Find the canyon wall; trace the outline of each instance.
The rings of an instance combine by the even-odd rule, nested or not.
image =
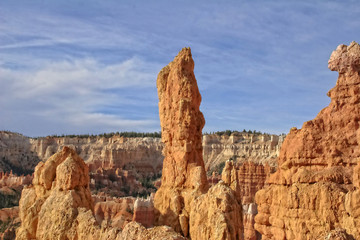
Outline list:
[[[145,175],[161,171],[163,158],[161,153],[162,149],[162,145],[159,138],[153,138],[149,137],[141,138],[128,138],[117,136],[109,137],[90,137],[86,138],[78,137],[56,137],[34,138],[29,138],[16,133],[0,131],[0,171],[6,172],[12,170],[18,174],[24,172],[32,172],[37,163],[41,160],[44,161],[65,146],[73,148],[85,161],[89,165],[91,172],[99,168],[106,169],[134,169],[138,172]]]
[[[159,138],[148,137],[144,138],[129,138],[114,136],[109,138],[103,137],[90,137],[86,138],[76,137],[57,137],[29,138],[20,134],[4,131],[0,131],[0,172],[10,172],[11,170],[18,175],[32,173],[36,165],[40,160],[44,161],[63,147],[68,146],[74,148],[89,166],[91,172],[95,172],[97,168],[108,169],[116,169],[133,170],[143,175],[155,174],[160,172],[162,168],[163,156],[162,154],[163,146]],[[251,160],[256,163],[267,163],[274,165],[282,143],[285,136],[261,134],[245,133],[234,133],[230,136],[225,135],[207,134],[202,137],[203,155],[206,171],[211,170],[219,164],[231,158],[239,162]]]
[[[259,212],[255,219],[255,228],[263,235],[263,239],[312,239],[323,238],[329,239],[337,234],[342,237],[330,239],[360,239],[360,185],[359,180],[360,172],[360,104],[360,45],[353,41],[349,46],[341,45],[332,53],[329,62],[329,68],[333,71],[338,71],[339,76],[335,87],[329,91],[328,95],[331,99],[329,106],[320,111],[315,119],[305,122],[301,129],[292,128],[283,143],[278,161],[279,168],[268,180],[269,186],[257,192],[255,198]]]
[[[240,163],[246,161],[251,161],[255,163],[262,164],[268,163],[272,166],[276,166],[276,159],[279,153],[281,145],[286,135],[278,135],[258,134],[241,132],[237,132],[229,136],[225,135],[220,136],[212,134],[204,135],[202,140],[203,150],[203,155],[206,169],[211,170],[217,165],[230,159]]]

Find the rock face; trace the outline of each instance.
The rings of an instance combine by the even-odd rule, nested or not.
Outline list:
[[[225,135],[219,136],[214,134],[204,135],[202,140],[204,161],[206,170],[212,170],[217,165],[230,159],[235,160],[238,162],[249,161],[259,164],[264,164],[268,163],[272,166],[276,165],[276,159],[279,153],[281,145],[286,135],[278,135],[258,134],[239,132],[240,133],[233,134],[229,136]]]
[[[205,122],[203,115],[199,110],[201,99],[194,73],[194,64],[190,48],[183,48],[171,63],[160,71],[157,80],[157,84],[159,100],[159,111],[164,147],[163,151],[165,158],[163,163],[162,180],[161,186],[156,193],[154,198],[155,216],[158,224],[167,224],[185,236],[190,236],[191,239],[242,239],[242,210],[235,193],[226,183],[219,183],[208,190],[208,186],[202,154],[201,132]]]
[[[144,137],[146,138],[129,138],[114,136],[109,138],[103,137],[55,137],[31,138],[26,137],[20,134],[10,132],[0,131],[0,171],[7,172],[13,171],[17,175],[32,173],[37,163],[41,160],[45,161],[53,154],[57,152],[65,146],[75,149],[79,156],[89,165],[89,169],[91,173],[95,173],[97,169],[110,170],[122,169],[128,171],[133,170],[142,176],[155,174],[159,174],[162,168],[163,157],[162,153],[163,145],[158,138]],[[211,134],[203,135],[202,141],[205,170],[211,170],[219,164],[231,158],[240,162],[249,160],[255,163],[268,163],[273,166],[280,149],[284,136],[261,134],[245,133],[239,132],[230,136]]]
[[[23,187],[22,186],[30,184],[33,178],[31,175],[29,175],[23,176],[25,175],[18,176],[12,173],[12,170],[10,173],[6,172],[7,173],[1,172],[0,173],[0,188],[6,187],[15,188],[19,187],[19,186]]]
[[[353,41],[349,46],[341,45],[332,53],[329,62],[329,69],[340,73],[335,87],[329,91],[328,95],[331,99],[329,106],[320,111],[315,119],[304,123],[301,129],[291,129],[282,146],[278,162],[279,168],[268,180],[269,186],[257,193],[255,199],[258,205],[258,214],[255,218],[255,228],[263,235],[263,239],[315,239],[336,229],[340,229],[350,236],[356,239],[360,239],[360,188],[359,184],[360,130],[359,125],[360,117],[360,78],[359,74],[360,68],[360,46]]]
[[[126,224],[132,221],[133,216],[131,212],[134,207],[133,207],[135,199],[131,197],[124,198],[114,198],[116,199],[95,202],[94,211],[95,218],[97,222],[101,225],[102,224],[108,224],[112,227],[116,227],[122,229],[123,229]],[[94,200],[94,195],[93,198]]]
[[[243,213],[244,239],[249,240],[255,240],[260,239],[260,234],[256,231],[254,227],[255,221],[255,216],[257,213],[257,206],[254,199],[256,192],[264,187],[265,182],[273,168],[268,165],[256,164],[252,162],[244,162],[242,165],[238,166],[232,161],[228,160],[226,163],[222,173],[222,179],[234,192],[238,202],[242,203]]]
[[[155,173],[161,170],[163,158],[161,154],[162,146],[159,138],[151,138],[147,137],[143,138],[126,138],[118,136],[114,136],[109,138],[103,137],[94,137],[84,138],[76,137],[72,138],[66,137],[50,137],[30,140],[33,151],[37,153],[40,159],[45,160],[64,146],[67,146],[75,149],[78,154],[89,166],[91,172],[95,172],[97,168],[106,169],[126,169],[126,168],[130,169],[134,168],[139,172],[144,174]]]
[[[242,222],[242,211],[241,206],[238,202],[236,196],[228,185],[221,181],[217,184],[209,189],[207,193],[200,196],[193,201],[193,209],[190,214],[190,233],[191,239],[205,239],[214,240],[223,239],[221,240],[230,239],[243,239]]]

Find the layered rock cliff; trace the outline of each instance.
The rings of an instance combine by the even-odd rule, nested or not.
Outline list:
[[[237,162],[251,161],[251,162],[259,164],[269,164],[272,166],[276,166],[276,159],[279,153],[281,145],[286,135],[279,135],[257,134],[252,133],[238,132],[229,136],[225,135],[220,136],[212,134],[204,135],[202,143],[203,147],[203,156],[206,170],[211,170],[219,164],[227,160],[231,159]]]
[[[18,174],[25,174],[32,173],[35,167],[40,160],[39,156],[32,149],[32,145],[29,138],[24,136],[20,134],[4,131],[0,131],[0,172],[8,172],[13,171]]]
[[[183,48],[171,63],[160,71],[157,80],[157,84],[159,100],[159,111],[162,134],[162,140],[164,144],[164,157],[162,176],[162,183],[155,195],[154,201],[155,215],[157,219],[157,224],[167,224],[185,236],[190,236],[191,239],[241,239],[243,234],[242,225],[242,210],[235,191],[223,182],[219,183],[208,190],[208,184],[202,154],[201,132],[205,122],[203,115],[199,110],[201,99],[194,73],[194,64],[190,48]]]
[[[80,156],[89,166],[91,172],[95,172],[97,168],[108,169],[116,169],[133,170],[143,175],[155,174],[161,172],[163,157],[162,153],[163,145],[158,138],[129,138],[114,136],[109,138],[103,137],[90,137],[86,138],[78,137],[59,137],[29,138],[19,134],[10,132],[0,131],[0,171],[7,172],[12,171],[18,175],[32,173],[36,165],[40,160],[44,161],[63,147],[68,146],[74,148]],[[203,157],[206,171],[211,170],[219,164],[231,158],[238,161],[246,161],[250,160],[256,163],[269,163],[274,166],[275,160],[278,155],[284,136],[262,134],[244,133],[240,132],[230,136],[224,135],[208,134],[203,136],[202,140],[203,150]]]
[[[340,229],[344,234],[356,239],[360,239],[360,187],[359,183],[360,155],[359,143],[360,139],[360,93],[360,45],[353,41],[349,46],[341,45],[332,53],[329,62],[329,69],[340,73],[335,87],[329,91],[328,95],[331,99],[329,106],[320,111],[315,119],[305,122],[301,129],[291,129],[283,144],[278,161],[279,168],[268,180],[269,186],[256,193],[255,199],[258,205],[258,214],[255,218],[255,228],[263,235],[263,239],[316,239],[320,237],[332,236],[334,229]]]
[[[13,171],[18,174],[33,172],[35,166],[40,160],[44,161],[57,152],[65,146],[75,149],[79,156],[89,165],[90,171],[94,172],[97,168],[108,169],[125,169],[129,170],[134,169],[141,174],[145,175],[158,173],[162,167],[163,157],[161,153],[162,149],[162,145],[159,138],[153,138],[149,137],[141,138],[126,138],[118,136],[108,137],[90,137],[86,138],[78,137],[56,137],[34,138],[29,138],[19,134],[10,132],[0,131],[0,171],[7,172]]]

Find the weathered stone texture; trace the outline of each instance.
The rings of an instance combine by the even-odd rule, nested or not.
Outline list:
[[[257,192],[255,201],[258,205],[259,214],[255,218],[255,228],[263,235],[263,239],[315,239],[336,229],[340,229],[350,236],[356,239],[360,239],[360,213],[359,164],[360,150],[359,145],[360,127],[360,77],[359,73],[360,67],[360,46],[353,41],[349,46],[341,45],[332,53],[329,62],[329,69],[340,73],[335,87],[329,91],[328,95],[331,99],[329,106],[320,111],[315,119],[305,122],[301,129],[291,129],[282,146],[278,160],[279,168],[268,180],[270,186]]]

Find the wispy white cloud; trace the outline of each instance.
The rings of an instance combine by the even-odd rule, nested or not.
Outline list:
[[[66,61],[45,63],[36,69],[11,69],[0,67],[1,82],[0,101],[2,115],[13,115],[15,108],[24,117],[16,122],[22,121],[25,126],[28,122],[27,115],[38,116],[37,124],[48,121],[61,121],[71,129],[79,129],[76,131],[91,131],[102,132],[96,129],[120,130],[125,129],[156,129],[158,123],[157,119],[149,119],[145,114],[141,119],[136,119],[106,110],[108,106],[114,104],[124,110],[141,106],[156,109],[156,100],[155,79],[155,74],[152,69],[156,69],[155,64],[147,63],[137,58],[132,58],[119,63],[105,66],[93,59],[84,59],[71,62]],[[3,128],[15,128],[12,122],[0,122]],[[139,98],[129,97],[128,91],[132,91],[137,88]],[[37,134],[30,129],[25,132],[30,135]],[[137,96],[133,92],[132,96]]]

